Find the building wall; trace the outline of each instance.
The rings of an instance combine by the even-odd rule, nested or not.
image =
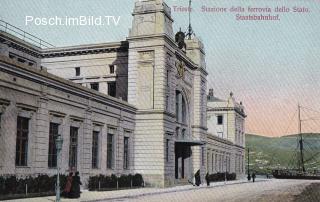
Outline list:
[[[98,174],[110,174],[133,173],[133,157],[134,151],[133,147],[135,120],[135,108],[121,101],[82,87],[49,74],[31,68],[26,66],[22,66],[16,62],[1,56],[0,65],[1,76],[0,77],[0,88],[2,116],[1,139],[0,147],[2,162],[5,162],[0,169],[0,174],[30,175],[44,173],[51,175],[56,174],[56,169],[48,168],[48,156],[49,126],[50,122],[55,123],[59,123],[59,132],[62,136],[64,141],[62,151],[62,173],[66,173],[70,170],[68,165],[69,159],[70,126],[74,126],[79,128],[78,139],[78,159],[77,168],[86,183],[88,176]],[[15,156],[17,128],[17,116],[22,116],[30,119],[29,123],[28,146],[28,162],[27,166],[21,167],[15,166]],[[112,169],[107,169],[106,164],[107,134],[109,129],[114,129],[114,165]],[[93,130],[100,132],[99,137],[99,164],[98,169],[92,169],[92,136]],[[130,143],[130,166],[128,170],[123,170],[123,137],[128,135]]]
[[[5,32],[1,32],[0,35],[0,55],[2,55],[10,58],[21,64],[24,64],[37,69],[42,69],[40,56],[41,49],[16,37]]]
[[[209,161],[208,165],[212,172],[225,172],[226,168],[225,169],[226,164],[225,160],[229,161],[230,158],[229,172],[236,173],[238,178],[244,177],[245,171],[245,139],[244,141],[245,127],[244,129],[245,120],[244,107],[240,104],[236,103],[234,99],[232,93],[229,98],[225,101],[217,98],[214,98],[213,95],[209,95],[208,98],[207,121],[208,119],[208,148],[210,148],[209,156],[212,153],[218,154],[218,157],[224,159],[223,165],[222,166],[223,170],[221,170],[221,163],[219,163],[222,159],[218,159],[218,166],[217,170],[212,170],[212,166]],[[217,118],[222,115],[223,117],[223,123],[219,126]],[[212,156],[211,159],[212,162]]]
[[[135,139],[134,145],[136,153],[135,158],[135,171],[144,174],[147,183],[152,185],[161,187],[173,185],[176,181],[175,176],[175,154],[174,150],[176,140],[180,137],[181,129],[184,128],[189,139],[196,140],[205,140],[206,129],[205,112],[205,100],[206,74],[205,70],[201,70],[201,62],[197,61],[198,57],[188,58],[188,53],[178,48],[173,38],[171,13],[170,9],[163,1],[153,0],[148,1],[136,1],[133,16],[132,28],[128,39],[129,45],[128,86],[128,102],[136,106],[137,108]],[[197,147],[192,147],[192,155],[191,159],[186,159],[191,169],[189,171],[191,179],[197,170],[201,169],[204,177],[205,163],[201,164],[201,161],[205,162],[205,158],[201,158],[201,150],[198,145]],[[182,93],[187,102],[189,115],[185,125],[182,126],[176,115],[176,90]],[[184,67],[185,72],[183,77],[179,76],[176,64],[183,61],[185,65]],[[198,52],[199,46],[190,47],[190,51]],[[167,149],[167,140],[169,140],[169,148]],[[169,152],[168,157],[167,161],[167,152]]]
[[[128,85],[128,55],[126,42],[119,42],[117,43],[97,44],[91,45],[72,47],[54,48],[45,50],[43,53],[44,57],[41,61],[41,64],[46,67],[48,72],[58,76],[82,85],[83,86],[90,88],[90,84],[95,83],[99,83],[99,92],[106,94],[108,94],[108,83],[112,82],[116,82],[116,98],[120,98],[127,101]],[[80,75],[76,75],[76,68],[80,68]],[[114,73],[110,72],[110,66],[114,66]]]

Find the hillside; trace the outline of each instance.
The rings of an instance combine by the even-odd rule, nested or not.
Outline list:
[[[296,167],[297,163],[297,151],[298,146],[297,135],[291,135],[279,137],[268,137],[250,134],[246,134],[246,148],[250,148],[250,169],[254,169],[257,173],[270,173],[272,169],[279,168],[285,168]],[[320,134],[316,133],[311,134],[303,134],[304,140],[305,155],[305,159],[308,160],[305,165],[307,169],[320,169]],[[246,166],[247,164],[247,153],[246,155]],[[315,156],[315,158],[311,158]]]

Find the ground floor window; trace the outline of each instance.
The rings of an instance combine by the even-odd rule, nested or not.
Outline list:
[[[170,140],[168,139],[166,139],[166,162],[169,162],[169,146]]]
[[[19,117],[17,119],[17,128],[16,147],[16,160],[15,162],[16,166],[27,166],[28,147],[28,143],[29,125],[29,118]]]
[[[129,137],[124,137],[124,156],[123,161],[124,159],[123,166],[124,164],[123,168],[125,169],[129,169]]]
[[[49,130],[49,141],[48,158],[48,167],[51,168],[55,168],[57,165],[57,155],[56,144],[56,139],[58,135],[59,124],[54,123],[50,123]]]
[[[201,147],[201,156],[202,166],[206,165],[205,164],[204,154],[205,155],[204,153],[205,151],[204,152],[204,147]]]
[[[107,168],[112,169],[113,167],[113,155],[114,141],[113,134],[107,134]]]
[[[69,154],[69,167],[71,168],[75,168],[77,167],[77,163],[78,145],[78,128],[76,127],[72,127],[71,125],[70,130],[70,137]]]
[[[94,169],[98,168],[99,151],[99,132],[97,131],[93,131],[92,140],[92,168]]]

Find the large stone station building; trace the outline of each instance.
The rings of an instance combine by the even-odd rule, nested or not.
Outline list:
[[[203,181],[206,173],[235,172],[239,179],[244,173],[244,110],[242,104],[237,104],[232,96],[226,102],[213,98],[213,94],[206,95],[207,79],[204,45],[196,36],[186,38],[183,32],[173,33],[171,10],[163,0],[135,1],[132,25],[127,40],[111,43],[92,44],[66,47],[43,47],[44,42],[36,43],[14,35],[10,23],[0,33],[0,174],[23,176],[44,173],[52,175],[56,173],[57,159],[55,139],[59,133],[63,139],[61,162],[61,172],[65,173],[76,170],[80,172],[82,179],[87,180],[89,176],[100,174],[104,175],[138,173],[142,174],[146,185],[164,187],[192,181],[195,173],[199,170]],[[227,132],[220,128],[227,128]]]

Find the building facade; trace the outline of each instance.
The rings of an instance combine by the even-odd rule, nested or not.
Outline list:
[[[57,48],[55,47],[43,48],[25,41],[5,32],[0,32],[0,101],[1,151],[0,174],[29,175],[43,173],[54,174],[57,161],[55,146],[55,137],[59,134],[63,136],[62,163],[62,173],[77,169],[84,179],[97,174],[118,174],[139,173],[143,175],[146,185],[163,187],[192,182],[196,172],[200,170],[203,183],[207,172],[222,172],[226,166],[232,172],[238,163],[234,163],[235,155],[240,155],[239,162],[243,159],[244,140],[237,141],[231,130],[239,130],[228,125],[228,138],[218,137],[219,126],[211,126],[211,119],[208,115],[212,112],[206,96],[207,76],[204,46],[196,36],[186,38],[183,32],[173,33],[171,10],[162,0],[135,1],[134,5],[132,26],[126,40],[120,42],[84,45]],[[219,163],[219,170],[214,162],[225,157],[230,164]],[[230,112],[230,124],[237,124],[231,118],[239,115]],[[207,134],[207,122],[209,130],[211,134]]]
[[[207,170],[212,173],[219,172],[223,172],[236,173],[239,179],[245,175],[245,120],[246,116],[242,102],[238,103],[235,100],[232,92],[226,101],[214,96],[213,89],[210,89],[207,98],[207,120],[208,132],[207,136],[208,150],[207,154],[208,158]]]

